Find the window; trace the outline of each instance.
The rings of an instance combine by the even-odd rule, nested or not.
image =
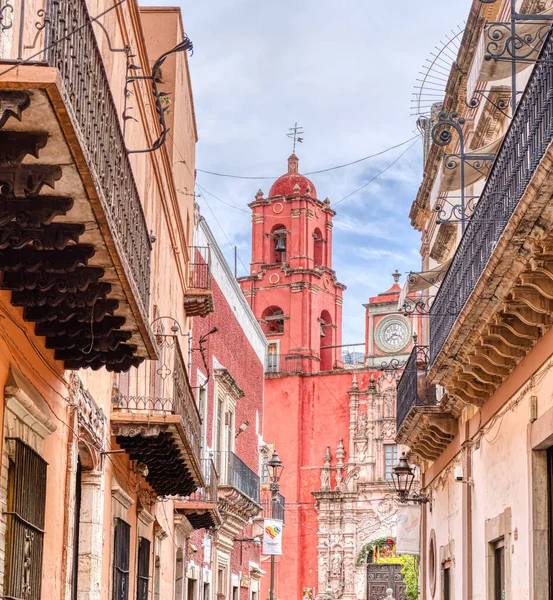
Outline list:
[[[137,580],[137,592],[136,596],[137,600],[148,600],[149,586],[150,551],[150,541],[144,538],[140,537],[138,541],[138,557]]]
[[[78,578],[79,556],[79,540],[81,513],[82,487],[82,465],[79,456],[77,462],[77,467],[75,487],[75,498],[74,521],[73,546],[73,560],[72,569],[71,592],[71,600],[77,600],[78,596]]]
[[[19,439],[6,438],[6,443],[13,443],[14,451],[9,461],[8,480],[6,547],[6,564],[4,590],[5,598],[32,600],[40,600],[41,595],[43,542],[45,515],[46,483],[46,462],[29,446]]]
[[[182,547],[179,547],[177,551],[176,557],[175,576],[175,600],[183,600],[183,595],[184,591],[183,587],[184,573],[184,556]]]
[[[161,600],[161,569],[160,556],[156,555],[154,562],[154,600]]]
[[[278,343],[269,343],[267,348],[266,361],[266,373],[274,373],[279,372],[279,364]]]
[[[204,583],[203,586],[203,595],[202,600],[210,600],[210,584],[208,583]]]
[[[239,592],[238,594],[239,588],[235,586],[233,586],[232,591],[232,600],[239,600]]]
[[[505,600],[505,550],[504,539],[501,539],[494,544],[494,600]]]
[[[188,579],[187,590],[187,600],[196,600],[195,598],[196,586],[196,580],[192,579]]]
[[[129,584],[129,559],[130,537],[130,525],[121,519],[115,518],[114,546],[113,579],[113,600],[128,600]]]
[[[262,466],[261,483],[265,484],[269,483],[269,470],[268,468],[269,458],[267,453],[263,453],[262,458]]]
[[[392,477],[393,470],[397,464],[398,460],[398,451],[396,445],[385,445],[385,479],[389,480],[393,478]]]
[[[443,566],[443,589],[444,591],[443,596],[443,600],[451,600],[451,562],[447,561]]]
[[[207,424],[208,410],[208,393],[207,384],[205,380],[201,378],[199,372],[197,382],[199,386],[197,398],[199,412],[201,420],[201,431],[202,453],[202,458],[206,457]]]
[[[324,241],[320,229],[316,228],[313,233],[314,241],[314,266],[323,266],[323,247]]]
[[[221,598],[226,598],[225,590],[226,586],[225,578],[226,572],[224,568],[218,569],[217,588],[217,592],[218,600]]]
[[[216,465],[218,473],[221,475],[221,467],[222,463],[221,458],[221,452],[223,444],[223,428],[222,424],[223,404],[223,400],[219,397],[217,401],[216,422],[216,438],[215,436],[216,444],[215,448],[216,454]]]

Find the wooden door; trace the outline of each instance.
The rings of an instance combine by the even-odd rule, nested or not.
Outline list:
[[[405,594],[405,586],[401,573],[402,565],[372,564],[367,564],[367,600],[386,600],[387,596],[386,592],[389,587],[393,590],[393,596],[394,600],[409,600]]]

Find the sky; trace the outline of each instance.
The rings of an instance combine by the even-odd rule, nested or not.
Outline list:
[[[251,213],[247,206],[259,188],[267,194],[274,178],[285,173],[292,145],[286,134],[296,121],[304,129],[304,142],[296,147],[301,173],[340,165],[400,144],[417,134],[416,117],[411,116],[411,102],[419,74],[434,50],[452,29],[464,26],[472,0],[396,0],[390,3],[373,0],[275,0],[268,2],[249,0],[141,0],[142,5],[180,4],[186,31],[194,44],[194,55],[189,59],[198,130],[197,169],[251,177],[264,176],[270,179],[250,180],[217,177],[199,172],[197,178],[197,201],[230,264],[234,264],[234,245],[238,248],[238,275],[248,274],[251,253]],[[310,176],[321,200],[328,196],[338,215],[334,218],[333,265],[340,282],[344,283],[343,344],[364,342],[364,302],[393,285],[391,274],[397,269],[404,274],[420,268],[420,233],[411,228],[408,215],[422,178],[422,144],[418,141],[400,158],[410,144],[350,167]],[[398,159],[396,163],[364,189],[341,201]]]

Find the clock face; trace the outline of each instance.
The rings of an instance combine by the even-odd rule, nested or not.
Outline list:
[[[406,320],[400,317],[394,317],[381,320],[377,329],[377,343],[380,349],[388,353],[394,353],[402,350],[409,344],[410,324]]]

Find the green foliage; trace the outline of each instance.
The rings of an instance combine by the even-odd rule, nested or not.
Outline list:
[[[418,565],[418,557],[409,555],[400,555],[400,562],[403,566],[401,573],[404,579],[406,585],[405,594],[410,600],[418,600],[419,596],[419,588]]]
[[[376,539],[370,542],[363,547],[360,552],[357,558],[356,566],[362,566],[366,564],[368,557],[372,555],[376,547],[382,548],[384,547],[388,547],[387,540],[390,539],[394,539],[389,536]]]

